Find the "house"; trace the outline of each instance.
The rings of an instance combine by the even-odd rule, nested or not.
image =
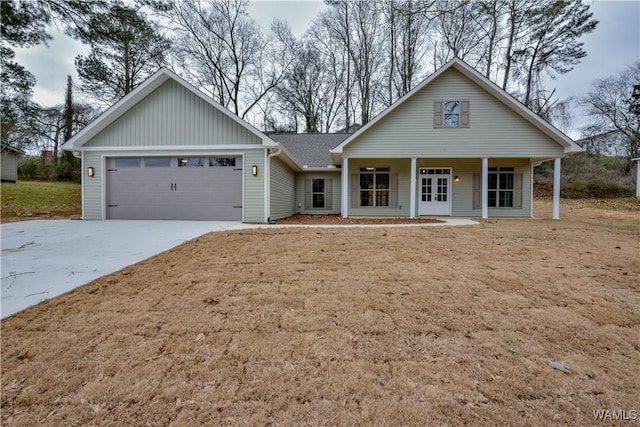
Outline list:
[[[161,69],[68,141],[63,148],[82,158],[83,218],[88,219],[195,219],[265,222],[298,213],[339,213],[346,216],[416,217],[421,215],[491,217],[532,217],[533,166],[543,161],[554,159],[554,218],[559,218],[560,160],[565,154],[581,151],[578,145],[459,59],[455,58],[354,134],[264,134],[236,116],[172,72]]]
[[[613,130],[589,136],[576,141],[584,150],[590,153],[609,156],[628,156],[627,143],[627,138],[623,133],[618,130]]]
[[[1,159],[0,170],[1,168],[1,181],[6,182],[16,182],[18,175],[17,171],[18,169],[18,158],[24,155],[24,151],[8,145],[2,144],[0,153]]]

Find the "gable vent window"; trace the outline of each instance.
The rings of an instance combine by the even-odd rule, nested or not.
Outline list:
[[[434,102],[434,128],[470,128],[469,111],[470,104],[468,100],[438,100]]]

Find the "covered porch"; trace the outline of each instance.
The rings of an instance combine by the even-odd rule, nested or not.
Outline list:
[[[494,217],[533,217],[533,168],[542,159],[520,158],[425,158],[413,157],[409,158],[342,158],[341,186],[341,213],[343,217],[360,216],[414,217],[429,215],[437,216]],[[560,195],[560,158],[554,158],[553,219],[559,219]]]

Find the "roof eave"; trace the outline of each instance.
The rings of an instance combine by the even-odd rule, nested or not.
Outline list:
[[[321,167],[313,167],[303,166],[303,172],[340,172],[341,168],[334,165],[327,165],[329,166]]]

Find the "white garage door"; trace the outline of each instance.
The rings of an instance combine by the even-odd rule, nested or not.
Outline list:
[[[188,220],[242,220],[242,157],[188,157],[159,157],[111,158],[107,159],[107,219],[165,219]]]

